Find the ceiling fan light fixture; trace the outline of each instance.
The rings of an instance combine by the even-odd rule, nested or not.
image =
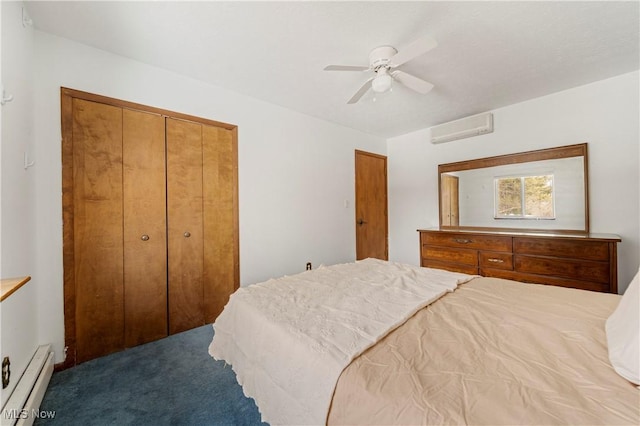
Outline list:
[[[392,77],[384,70],[380,70],[377,76],[373,79],[372,84],[372,88],[374,92],[379,93],[383,93],[391,89],[392,81]]]
[[[437,46],[437,42],[428,36],[424,36],[409,45],[403,50],[399,51],[391,46],[380,46],[372,50],[369,55],[369,66],[335,65],[328,65],[323,69],[327,71],[373,71],[375,75],[367,79],[353,96],[348,100],[348,104],[357,103],[371,88],[374,92],[374,102],[376,94],[381,94],[392,90],[392,80],[420,94],[426,94],[435,86],[431,83],[396,68],[422,55]]]

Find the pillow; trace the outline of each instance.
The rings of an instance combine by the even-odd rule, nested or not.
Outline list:
[[[617,307],[607,320],[605,327],[610,361],[616,372],[623,377],[636,385],[640,385],[640,273],[640,269],[627,288]]]

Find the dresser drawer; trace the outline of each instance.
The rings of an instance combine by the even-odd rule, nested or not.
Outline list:
[[[422,245],[431,245],[462,248],[473,249],[478,249],[494,251],[503,251],[510,252],[512,249],[512,238],[508,236],[482,235],[465,233],[443,232],[432,233],[428,232],[422,232],[421,237]]]
[[[455,248],[423,245],[422,250],[422,258],[432,260],[442,261],[452,263],[457,263],[469,265],[477,267],[478,263],[477,250]]]
[[[479,266],[482,268],[493,268],[511,270],[513,269],[513,257],[511,253],[491,252],[487,252],[481,251],[479,254]]]
[[[426,267],[440,269],[473,275],[478,275],[478,270],[477,266],[446,262],[437,260],[423,258],[421,264],[422,267]]]
[[[589,260],[604,261],[609,261],[609,243],[601,241],[568,240],[556,239],[516,237],[515,237],[513,240],[513,250],[515,254],[519,253],[533,255],[560,257]]]
[[[483,276],[507,279],[523,282],[575,288],[584,290],[604,292],[612,292],[612,290],[608,284],[585,281],[581,281],[570,279],[550,276],[521,273],[513,271],[494,269],[481,269],[479,274]]]
[[[610,279],[610,270],[609,263],[580,260],[520,255],[515,255],[514,268],[516,272],[562,277],[571,279],[603,283],[609,283]]]

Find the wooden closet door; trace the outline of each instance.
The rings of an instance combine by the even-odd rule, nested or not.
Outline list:
[[[123,307],[123,228],[122,177],[122,108],[78,99],[74,99],[72,104],[73,160],[74,179],[73,196],[74,267],[76,306],[75,312],[77,361],[81,362],[123,349],[124,312]]]
[[[212,323],[222,311],[232,293],[237,289],[239,278],[237,272],[239,268],[237,237],[237,150],[234,131],[218,127],[203,125],[203,186],[204,208],[204,291],[205,323]]]
[[[165,132],[164,119],[161,115],[132,110],[123,109],[123,187],[124,209],[124,283],[125,347],[131,347],[167,336],[167,278],[166,205],[165,142]]]
[[[169,320],[169,333],[173,334],[205,324],[204,315],[203,262],[203,170],[202,125],[192,122],[166,118],[167,169],[168,255]]]

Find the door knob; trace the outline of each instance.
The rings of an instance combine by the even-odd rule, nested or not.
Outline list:
[[[361,225],[368,223],[365,221],[361,218],[360,218],[357,223],[358,225],[363,226]]]
[[[191,236],[190,232],[186,231],[187,232],[183,232],[185,233],[183,234],[185,238],[189,238]]]
[[[149,240],[149,236],[146,234],[145,234],[141,236],[141,240],[143,241],[147,241]]]

